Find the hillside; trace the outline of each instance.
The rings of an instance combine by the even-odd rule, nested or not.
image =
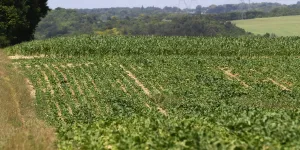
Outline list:
[[[25,43],[4,49],[10,56],[27,55],[27,57],[14,57],[14,66],[18,68],[29,78],[36,90],[36,97],[35,104],[40,118],[57,128],[58,137],[58,145],[60,149],[196,149],[200,147],[204,149],[299,149],[300,133],[300,100],[299,51],[300,39],[296,37],[278,38],[246,37],[242,38],[216,37],[207,38],[199,37],[111,36],[77,36],[75,37],[64,37]]]
[[[281,17],[261,18],[253,19],[232,21],[232,23],[237,25],[239,27],[244,29],[248,32],[251,32],[255,34],[259,34],[262,35],[266,33],[273,33],[277,35],[278,36],[300,36],[300,27],[299,29],[300,21],[300,16],[285,16]]]
[[[55,133],[54,129],[48,126],[44,121],[37,118],[33,102],[34,92],[31,85],[29,80],[23,76],[19,74],[18,70],[13,66],[11,62],[7,57],[0,48],[0,111],[0,150],[13,150],[17,149],[26,150],[54,150],[56,146],[54,145],[55,139]]]
[[[122,16],[108,16],[100,13],[98,14],[80,12],[70,9],[57,9],[51,11],[39,24],[34,35],[36,39],[45,39],[53,37],[87,34],[104,35],[150,35],[173,36],[241,36],[248,35],[243,29],[237,27],[229,22],[213,18],[209,16],[201,15],[195,15],[179,13],[158,13],[157,15],[153,9],[153,14],[145,12],[145,14],[141,12],[131,16],[123,11]],[[106,17],[103,20],[103,15]]]

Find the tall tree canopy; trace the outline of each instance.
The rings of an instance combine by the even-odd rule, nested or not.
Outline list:
[[[4,47],[4,46],[16,44],[24,41],[28,41],[33,39],[34,37],[34,31],[42,17],[46,17],[45,16],[50,9],[47,5],[47,0],[1,0],[0,3],[0,47]]]

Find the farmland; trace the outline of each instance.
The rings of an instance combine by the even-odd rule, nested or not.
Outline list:
[[[298,26],[300,24],[299,20],[300,16],[284,16],[280,17],[262,18],[251,19],[247,20],[243,20],[231,21],[239,27],[244,29],[249,32],[262,35],[266,33],[273,33],[279,36],[299,36],[300,34],[300,30]]]
[[[198,149],[273,149],[290,148],[299,149],[300,133],[300,114],[299,103],[300,91],[299,60],[300,38],[295,37],[269,38],[254,37],[237,38],[165,37],[141,37],[121,36],[113,37],[91,36],[74,36],[25,43],[4,49],[10,55],[17,55],[36,56],[36,59],[15,59],[12,66],[19,68],[20,72],[28,77],[34,87],[36,109],[40,118],[46,121],[57,129],[58,137],[58,148],[63,149]]]

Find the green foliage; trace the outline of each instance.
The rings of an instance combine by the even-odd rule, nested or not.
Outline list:
[[[174,14],[166,13],[145,13],[141,12],[137,17],[131,16],[121,17],[117,10],[116,15],[110,15],[105,19],[103,19],[103,14],[83,13],[79,10],[58,8],[49,13],[40,23],[35,34],[36,39],[43,39],[60,36],[83,34],[92,34],[94,33],[102,35],[116,35],[120,34],[125,35],[160,35],[169,36],[173,35],[182,36],[237,36],[246,35],[245,31],[228,22],[227,22],[222,19],[217,19],[213,17],[201,15],[194,15],[178,13]]]
[[[101,21],[96,19],[96,17],[92,15],[88,16],[84,14],[80,14],[78,13],[74,10],[69,9],[57,8],[57,9],[50,11],[46,17],[42,19],[40,23],[39,23],[35,33],[35,38],[38,39],[42,39],[49,38],[57,36],[71,35],[84,34],[92,34],[95,28],[95,30],[96,30],[101,22]]]
[[[1,47],[5,46],[9,44],[12,45],[23,42],[24,41],[28,41],[33,39],[33,34],[37,25],[40,20],[41,17],[44,17],[49,9],[47,5],[47,0],[38,0],[40,1],[27,0],[15,1],[11,0],[7,0],[5,1],[1,1],[0,4],[0,35],[5,41],[0,43]]]
[[[300,119],[299,100],[300,94],[299,57],[299,38],[294,37],[282,38],[265,38],[261,37],[249,38],[220,38],[170,37],[77,36],[66,38],[66,37],[26,43],[5,49],[12,54],[45,54],[53,57],[28,60],[16,60],[15,67],[19,68],[32,82],[36,90],[36,106],[39,116],[57,128],[58,138],[58,145],[60,149],[299,149],[300,133]]]
[[[5,36],[0,36],[0,47],[5,47],[9,45],[9,42]]]
[[[265,12],[269,12],[276,8],[285,7],[286,5],[278,3],[265,2],[257,3],[253,2],[255,3],[248,4],[248,3],[230,4],[216,5],[212,5],[207,7],[203,7],[202,9],[205,13],[212,14],[230,13],[235,12],[242,12],[246,9],[250,8],[256,11]]]
[[[61,142],[60,147],[62,149],[73,149],[79,147],[83,149],[106,149],[110,148],[115,149],[155,149],[159,148],[164,149],[193,149],[197,148],[206,149],[212,149],[247,148],[246,144],[240,141],[237,141],[237,137],[230,134],[230,131],[225,128],[213,125],[204,119],[194,118],[178,120],[179,119],[163,119],[143,117],[137,117],[135,118],[126,118],[122,119],[108,118],[88,125],[76,124],[66,127],[61,127],[59,132],[63,142]]]
[[[248,19],[259,18],[274,17],[285,16],[300,15],[300,5],[298,4],[288,5],[284,5],[277,3],[252,3],[251,5],[242,3],[240,4],[228,4],[215,6],[211,6],[207,8],[201,8],[204,9],[206,14],[220,20],[225,20],[229,21],[230,20],[237,20]],[[247,10],[249,8],[252,10]]]
[[[129,8],[124,7],[116,8],[82,9],[71,9],[57,8],[49,13],[40,23],[37,28],[35,35],[35,38],[40,39],[45,39],[53,37],[73,35],[84,34],[89,34],[112,35],[120,34],[125,35],[144,35],[183,36],[242,36],[248,34],[242,29],[237,27],[229,22],[228,21],[244,19],[248,19],[279,16],[290,15],[295,15],[299,14],[299,5],[282,5],[278,3],[251,3],[251,11],[244,11],[248,8],[247,4],[238,4],[214,5],[207,7],[197,6],[196,9],[188,9],[184,10],[174,7],[166,7],[162,9],[154,7],[140,8],[141,7]],[[119,31],[115,33],[112,29]]]
[[[294,37],[267,38],[263,37],[243,37],[239,38],[227,37],[175,37],[153,36],[89,36],[84,36],[63,37],[50,39],[42,41],[36,41],[24,43],[5,49],[10,55],[18,54],[25,55],[39,55],[44,54],[50,56],[75,56],[104,55],[108,54],[127,55],[147,55],[145,54],[154,55],[180,55],[203,56],[203,55],[210,56],[258,56],[262,55],[279,56],[298,56],[300,52],[299,47],[300,37]]]

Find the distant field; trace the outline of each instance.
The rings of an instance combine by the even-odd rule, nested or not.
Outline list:
[[[282,17],[262,18],[243,20],[233,21],[233,23],[249,32],[256,34],[274,33],[279,36],[300,36],[300,27],[299,29],[300,21],[300,16],[286,16]]]

